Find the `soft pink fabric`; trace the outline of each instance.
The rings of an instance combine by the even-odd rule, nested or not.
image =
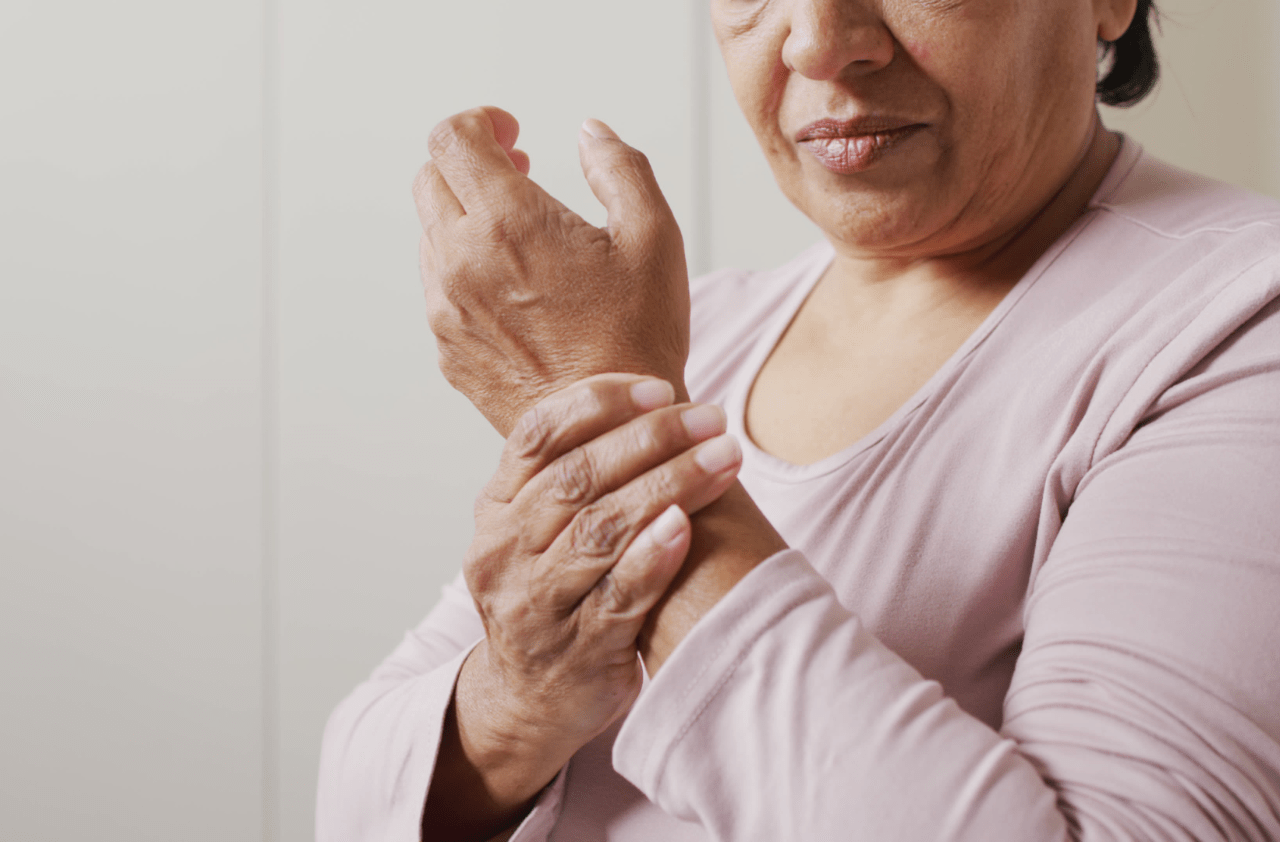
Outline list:
[[[877,840],[1280,840],[1280,205],[1154,162],[1128,141],[1086,215],[1048,252],[943,368],[881,427],[843,452],[806,467],[786,463],[754,448],[742,430],[745,395],[766,355],[833,255],[823,244],[773,272],[720,271],[695,282],[690,387],[699,399],[721,402],[746,452],[742,481],[793,548],[757,568],[703,619],[646,689],[625,723],[580,751],[517,833],[516,840],[768,841]],[[455,584],[419,629],[335,713],[324,738],[317,839],[413,841],[443,716],[462,655],[483,633],[465,589]]]

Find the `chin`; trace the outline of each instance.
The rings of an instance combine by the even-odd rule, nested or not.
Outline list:
[[[931,238],[940,226],[931,223],[937,218],[938,207],[936,203],[918,201],[907,195],[886,196],[878,191],[872,195],[857,194],[840,197],[825,193],[798,206],[824,233],[829,240],[840,250],[901,256],[916,256],[912,250]]]

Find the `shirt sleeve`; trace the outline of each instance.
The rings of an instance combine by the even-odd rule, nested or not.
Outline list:
[[[1097,461],[1082,481],[1051,550],[1032,580],[1025,611],[1026,633],[998,732],[972,717],[867,630],[798,551],[781,552],[752,572],[695,626],[640,698],[615,743],[614,766],[663,809],[682,819],[699,822],[716,841],[866,839],[1042,842],[1046,840],[1270,840],[1280,838],[1280,471],[1280,344],[1273,305],[1268,329],[1238,334],[1159,398],[1122,447]]]
[[[440,602],[379,667],[334,710],[326,726],[322,743],[316,817],[316,842],[417,842],[421,837],[422,809],[430,787],[445,717],[463,661],[484,635],[484,628],[461,574],[445,588]],[[516,831],[509,842],[539,842],[546,839],[559,813],[565,778],[563,769]]]

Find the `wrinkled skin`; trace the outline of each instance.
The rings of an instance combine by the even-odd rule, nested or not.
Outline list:
[[[582,133],[580,149],[587,182],[609,213],[607,228],[593,227],[527,178],[528,158],[514,147],[519,128],[513,116],[490,106],[455,115],[438,125],[428,141],[432,157],[415,180],[414,193],[423,227],[420,256],[430,324],[438,342],[440,369],[452,385],[468,397],[503,436],[518,417],[543,397],[589,375],[607,372],[650,374],[671,382],[683,398],[683,370],[688,351],[688,279],[681,233],[643,155],[615,138]]]
[[[945,318],[954,293],[1015,277],[1079,212],[1073,192],[1054,213],[1041,214],[1076,172],[1082,195],[1110,152],[1099,142],[1092,92],[1096,38],[1118,38],[1132,17],[1134,0],[712,0],[712,17],[734,90],[785,194],[821,227],[836,248],[837,260],[821,284],[836,288],[826,313],[839,325],[842,305],[854,302],[866,312],[920,299],[922,312]],[[467,573],[489,635],[464,666],[423,820],[438,838],[481,838],[515,822],[569,756],[630,703],[637,675],[632,655],[637,643],[655,670],[697,620],[749,570],[784,544],[729,473],[680,471],[692,439],[658,456],[649,470],[670,470],[668,482],[643,487],[612,523],[604,556],[575,541],[572,498],[548,509],[481,502]],[[647,373],[672,384],[677,400],[685,396],[683,369],[688,349],[688,289],[680,233],[642,155],[609,134],[583,133],[579,148],[588,182],[610,215],[604,230],[588,225],[528,179],[528,157],[514,148],[519,126],[506,112],[484,107],[455,116],[438,126],[414,191],[423,228],[421,259],[431,325],[438,338],[441,369],[505,437],[531,405],[586,376],[608,372]],[[807,122],[868,114],[908,119],[924,128],[868,172],[841,176],[818,166],[794,136]],[[695,538],[686,531],[670,553],[655,552],[641,532],[666,505],[706,500]],[[607,438],[607,424],[582,442],[600,442],[594,465],[620,465],[644,449],[638,442]],[[620,603],[602,598],[630,548],[644,596]],[[581,611],[626,606],[616,617],[565,621],[572,592]],[[565,430],[596,416],[584,409],[559,418]],[[553,540],[531,552],[523,529]],[[799,369],[830,375],[818,361],[805,359]],[[537,570],[554,569],[582,574],[542,579]],[[839,386],[819,376],[808,395]],[[600,511],[581,500],[578,512]]]
[[[679,571],[692,538],[688,516],[719,497],[735,480],[741,453],[724,431],[724,414],[715,406],[671,405],[676,395],[668,383],[632,375],[608,374],[583,380],[542,400],[519,420],[508,439],[497,471],[476,502],[476,534],[463,568],[486,631],[485,638],[466,660],[457,683],[454,708],[424,816],[436,834],[450,827],[460,836],[486,837],[541,788],[577,750],[627,711],[644,679],[636,641],[647,615]]]

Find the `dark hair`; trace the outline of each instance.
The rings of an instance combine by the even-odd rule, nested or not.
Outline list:
[[[1152,37],[1151,26],[1159,27],[1159,14],[1153,0],[1138,0],[1134,18],[1126,32],[1118,39],[1112,42],[1099,41],[1100,62],[1110,61],[1105,75],[1096,85],[1097,98],[1101,103],[1112,106],[1129,107],[1139,102],[1153,90],[1159,78],[1159,64]]]

